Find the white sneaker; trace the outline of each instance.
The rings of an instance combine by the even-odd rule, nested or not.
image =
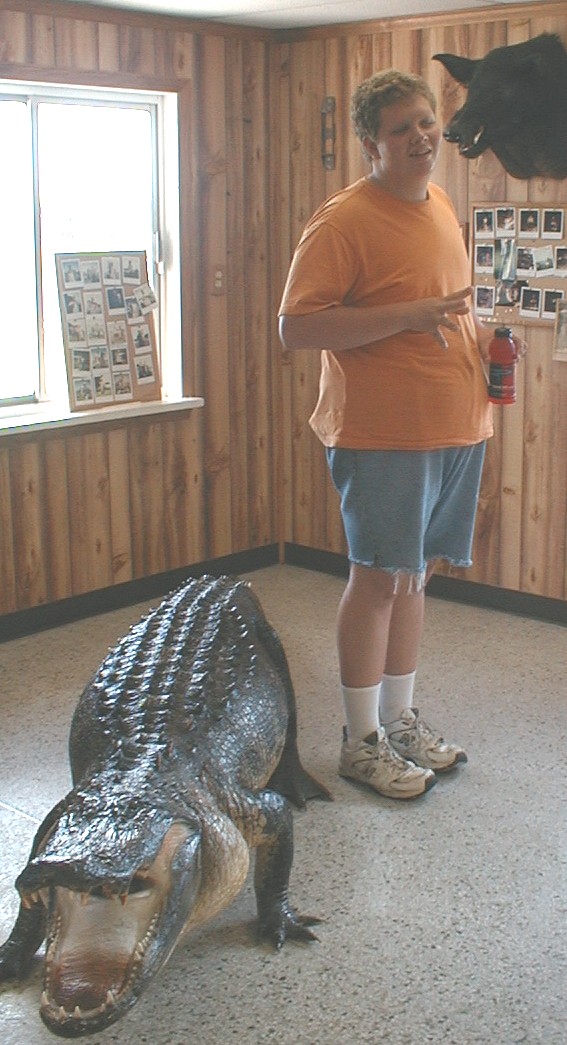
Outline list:
[[[436,783],[435,773],[427,768],[419,767],[398,754],[391,745],[383,730],[380,729],[362,740],[348,741],[345,729],[339,764],[339,773],[342,777],[366,784],[382,795],[393,798],[408,799],[424,794]]]
[[[418,709],[407,708],[398,721],[387,724],[386,728],[389,741],[394,750],[404,758],[412,760],[416,765],[439,772],[444,772],[452,769],[459,763],[467,763],[467,754],[459,745],[446,742],[442,736],[434,731],[419,715]]]

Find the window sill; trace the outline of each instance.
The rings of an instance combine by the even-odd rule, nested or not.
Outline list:
[[[24,433],[33,433],[43,431],[53,431],[112,421],[113,422],[154,415],[160,415],[202,407],[205,401],[199,397],[185,397],[187,398],[121,404],[73,413],[63,413],[54,405],[36,404],[18,412],[7,410],[0,411],[0,437]]]

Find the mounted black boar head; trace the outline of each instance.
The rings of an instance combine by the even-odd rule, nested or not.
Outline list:
[[[467,102],[455,114],[444,133],[448,141],[458,143],[460,154],[469,159],[476,158],[489,148],[494,152],[508,173],[517,178],[528,178],[536,175],[560,179],[567,177],[567,54],[559,38],[552,34],[543,34],[526,42],[492,50],[482,59],[474,60],[450,54],[435,54],[434,58],[442,63],[454,79],[468,88]]]

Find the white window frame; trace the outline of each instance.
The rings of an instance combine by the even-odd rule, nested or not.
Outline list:
[[[177,96],[175,92],[101,88],[58,84],[0,80],[0,100],[26,100],[30,105],[33,158],[35,249],[38,329],[38,352],[39,386],[33,399],[6,401],[0,405],[0,430],[9,427],[11,417],[18,426],[24,413],[27,422],[35,416],[41,423],[47,412],[52,419],[69,417],[68,404],[49,400],[46,394],[45,369],[43,354],[42,300],[37,169],[37,104],[46,100],[69,104],[105,105],[109,104],[149,109],[152,121],[154,167],[153,176],[154,190],[152,224],[153,228],[153,259],[148,258],[150,276],[159,304],[156,328],[164,398],[171,401],[182,399],[179,202],[179,148]],[[107,407],[95,407],[91,412],[107,417]]]

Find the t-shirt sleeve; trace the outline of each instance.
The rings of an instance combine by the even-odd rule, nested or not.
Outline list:
[[[295,252],[285,286],[279,311],[280,315],[303,315],[344,304],[356,277],[358,266],[352,247],[341,232],[327,222],[306,229]]]

